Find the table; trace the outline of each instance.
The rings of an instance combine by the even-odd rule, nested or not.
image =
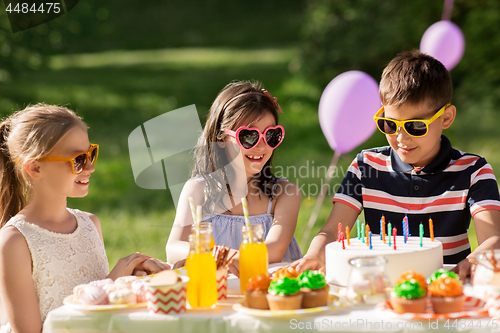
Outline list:
[[[239,291],[239,280],[233,276],[228,277],[228,299],[218,303],[216,308],[208,310],[189,310],[185,313],[180,315],[171,315],[151,314],[144,308],[114,311],[96,311],[92,312],[76,310],[66,305],[56,309],[50,312],[44,324],[43,333],[86,333],[117,332],[130,333],[205,332],[210,333],[291,332],[445,332],[455,331],[466,332],[500,332],[500,322],[484,317],[475,319],[453,320],[431,320],[417,321],[405,320],[398,316],[381,311],[373,306],[341,307],[328,312],[306,316],[282,318],[261,318],[235,312],[232,307],[235,303],[242,302],[243,298]],[[464,293],[471,295],[474,291],[471,285],[467,284],[464,289]],[[287,264],[282,263],[278,265],[270,265],[270,272]]]

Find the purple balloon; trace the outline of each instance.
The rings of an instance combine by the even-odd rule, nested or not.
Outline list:
[[[465,47],[465,39],[459,27],[450,21],[443,20],[435,23],[428,28],[422,37],[420,45],[420,50],[436,58],[449,70],[455,67],[460,61],[463,55]]]
[[[378,91],[378,84],[371,76],[363,72],[357,71],[349,71],[339,75],[332,80],[324,90],[320,99],[319,108],[319,121],[323,132],[332,150],[342,153],[349,152],[368,139],[376,129],[376,125],[373,120],[373,116],[380,107],[381,103]]]

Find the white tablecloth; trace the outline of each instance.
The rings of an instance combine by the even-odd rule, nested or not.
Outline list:
[[[406,320],[395,314],[381,311],[373,306],[356,307],[341,307],[321,314],[283,318],[268,318],[256,317],[236,312],[232,308],[234,303],[242,302],[243,298],[239,292],[239,279],[229,277],[228,282],[228,300],[218,303],[216,308],[208,310],[189,310],[185,313],[180,315],[149,314],[145,308],[128,310],[110,311],[81,311],[65,305],[50,312],[44,324],[43,333],[72,333],[117,332],[132,333],[205,332],[209,333],[292,332],[424,332],[446,332],[455,331],[466,332],[500,332],[500,323],[487,317],[470,319],[433,320],[418,321]],[[471,294],[473,290],[469,285],[463,290],[467,294]],[[281,264],[270,267],[270,271],[274,271]]]

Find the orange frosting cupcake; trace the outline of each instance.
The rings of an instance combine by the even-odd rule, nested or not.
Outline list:
[[[268,276],[264,274],[260,274],[255,276],[251,278],[250,279],[247,285],[247,290],[251,291],[254,290],[267,290],[269,287],[271,281],[269,277]]]
[[[461,283],[459,280],[446,276],[442,276],[435,280],[429,284],[428,291],[431,295],[431,300],[434,312],[437,313],[447,313],[463,311],[465,296],[463,293],[463,288]]]
[[[249,308],[260,309],[266,310],[270,308],[267,300],[268,289],[271,281],[268,275],[263,274],[257,275],[249,279],[245,293],[246,299],[246,303]]]
[[[289,266],[288,266],[281,268],[274,272],[271,277],[271,280],[274,281],[278,280],[278,279],[286,277],[291,278],[297,278],[300,274],[293,268]]]
[[[428,290],[431,296],[440,297],[452,297],[459,296],[463,294],[463,288],[461,282],[455,279],[448,277],[440,277],[434,281],[429,285]]]
[[[412,279],[418,282],[421,287],[426,291],[427,285],[425,278],[420,274],[412,270],[408,270],[410,271],[405,271],[400,277],[396,283],[396,285],[398,285],[406,281],[412,280]]]

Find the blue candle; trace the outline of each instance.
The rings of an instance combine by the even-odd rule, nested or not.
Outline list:
[[[380,223],[379,231],[380,235],[380,240],[384,239],[383,238],[382,231],[382,226],[383,218],[382,216],[379,223]]]
[[[406,228],[407,226],[405,222],[406,216],[403,218],[402,225],[404,239],[404,243],[408,242],[407,241],[407,236],[406,238],[407,233],[406,232]]]
[[[371,251],[372,248],[372,233],[373,232],[369,231],[369,247]]]

